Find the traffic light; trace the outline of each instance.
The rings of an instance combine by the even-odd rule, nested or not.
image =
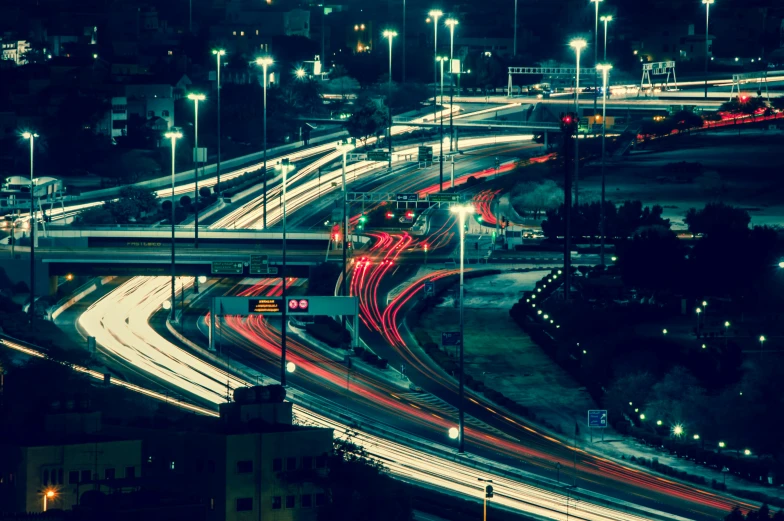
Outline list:
[[[393,219],[395,215],[394,214],[393,212],[389,211],[387,212],[386,213],[386,219]]]
[[[412,210],[408,210],[406,213],[406,218],[409,219],[413,219],[414,217],[414,213]]]
[[[425,243],[423,247],[426,254],[428,251],[429,247],[427,243]]]
[[[362,214],[359,218],[359,222],[362,224],[364,224],[367,220],[367,216],[364,214]]]
[[[572,112],[562,113],[560,117],[561,125],[561,129],[565,134],[569,135],[573,135],[577,131],[579,120],[578,115]]]

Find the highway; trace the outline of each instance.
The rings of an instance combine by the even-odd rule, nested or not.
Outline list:
[[[168,342],[149,325],[150,318],[170,296],[167,277],[135,277],[96,302],[79,319],[80,328],[95,337],[109,355],[203,400],[218,403],[225,398],[226,388],[244,385],[243,380],[234,374],[214,366]],[[412,298],[421,288],[422,279],[402,289],[387,307],[384,297],[407,274],[398,271],[398,266],[410,248],[415,248],[413,255],[421,255],[416,249],[418,239],[402,234],[380,233],[369,255],[371,263],[353,271],[351,283],[354,292],[362,297],[363,340],[394,353],[398,359],[408,360],[409,377],[446,403],[454,400],[454,381],[411,348],[409,336],[399,321]],[[578,449],[579,490],[586,488],[609,497],[625,496],[635,502],[682,515],[687,519],[708,519],[731,508],[736,502],[716,494],[705,492],[592,456]],[[514,464],[527,463],[526,468],[541,479],[547,479],[555,462],[571,462],[574,452],[568,446],[497,410],[480,396],[472,396],[474,405],[468,413],[480,422],[467,430],[469,451]],[[412,396],[402,396],[400,389],[390,388],[388,382],[362,377],[351,396],[361,395],[384,417],[390,416],[407,427],[426,432],[431,440],[417,443],[441,443],[447,427],[455,424],[453,411],[419,402]],[[396,447],[415,455],[406,463],[399,454],[383,452],[377,439],[367,438],[373,453],[378,454],[397,475],[474,496],[478,490],[476,479],[465,481],[466,466],[454,467],[439,457],[433,467],[414,448]],[[540,491],[533,497],[528,486],[513,481],[508,497],[517,508],[556,519],[564,518],[568,495],[558,492],[555,504],[548,498],[552,492]],[[454,247],[454,220],[446,214],[433,219],[427,242],[449,253]],[[263,348],[266,342],[271,362],[275,359],[276,337],[268,323],[262,328],[248,321],[232,328],[239,334],[251,335],[251,342]],[[385,189],[425,193],[439,189],[432,182],[436,168],[420,179],[397,178],[389,181]],[[304,172],[290,191],[289,212],[305,207],[318,199]],[[232,217],[238,226],[258,227],[260,212],[257,203],[242,209],[242,215]],[[569,515],[584,519],[633,519],[622,513],[576,513],[573,509]],[[306,368],[315,355],[303,350],[299,362]],[[279,218],[279,209],[269,205],[268,225]],[[313,422],[324,421],[323,417],[302,410],[303,418]],[[294,394],[295,401],[312,400],[312,395]],[[332,402],[316,404],[320,410],[332,410]],[[346,375],[336,367],[342,388]],[[454,273],[441,272],[435,278],[442,278]],[[315,367],[305,373],[319,375]],[[315,384],[316,389],[324,388],[323,381]],[[345,425],[338,425],[341,433],[348,429]],[[419,471],[418,480],[410,476]],[[377,421],[378,413],[371,416]]]

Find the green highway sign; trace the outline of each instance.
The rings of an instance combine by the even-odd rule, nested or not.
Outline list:
[[[276,267],[270,267],[269,262],[269,255],[250,255],[249,270],[249,275],[262,275],[277,274],[278,270]]]
[[[242,275],[244,271],[243,262],[241,261],[212,261],[211,266],[211,274],[216,275],[222,274],[227,275]]]
[[[428,194],[428,201],[433,202],[461,202],[461,194],[443,193],[436,193],[434,194]]]
[[[389,152],[385,151],[371,151],[367,153],[367,161],[387,161],[389,158]]]

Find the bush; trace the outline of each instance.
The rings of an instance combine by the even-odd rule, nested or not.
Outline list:
[[[211,189],[208,187],[202,187],[199,189],[199,193],[200,197],[207,199],[211,197],[212,193]]]
[[[172,205],[172,201],[170,200],[164,200],[161,204],[162,213],[163,212],[167,215],[171,214]]]
[[[180,198],[179,202],[182,207],[187,208],[191,206],[192,202],[191,196],[185,195]]]

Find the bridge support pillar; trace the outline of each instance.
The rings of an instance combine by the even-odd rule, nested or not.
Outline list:
[[[545,148],[548,148],[549,146],[549,135],[547,131],[545,131],[544,134],[544,144]]]
[[[353,321],[352,344],[353,347],[360,347],[359,340],[359,314],[355,313],[353,317]]]
[[[57,294],[58,286],[58,277],[56,276],[49,276],[49,295],[55,295]]]

